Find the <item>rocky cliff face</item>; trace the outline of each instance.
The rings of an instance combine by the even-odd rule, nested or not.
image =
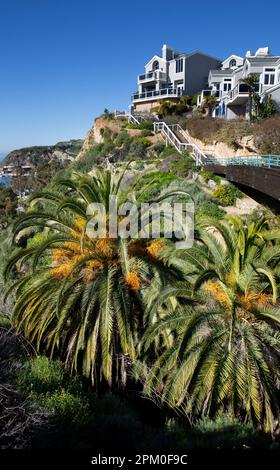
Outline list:
[[[110,129],[113,133],[118,133],[123,126],[123,122],[115,120],[105,119],[107,118],[100,117],[95,120],[91,128],[85,137],[83,145],[81,149],[77,158],[81,158],[85,153],[88,150],[95,144],[103,143],[104,139],[103,140],[102,130],[106,128]]]
[[[205,154],[223,158],[231,158],[237,156],[247,156],[254,155],[258,152],[255,146],[254,141],[254,136],[250,136],[242,137],[238,142],[238,148],[236,149],[229,147],[226,143],[222,142],[215,142],[212,144],[206,144],[200,140],[193,137],[190,134],[186,129],[185,133],[188,140],[198,146]]]
[[[72,140],[64,142],[60,142],[52,146],[37,146],[24,148],[12,151],[6,157],[1,163],[1,165],[29,165],[36,166],[43,163],[48,163],[53,160],[60,162],[65,162],[74,160],[80,151],[83,144],[83,140]]]

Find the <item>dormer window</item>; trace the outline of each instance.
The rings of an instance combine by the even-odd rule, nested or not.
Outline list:
[[[275,68],[265,68],[264,77],[264,85],[274,85],[275,81]]]
[[[232,59],[229,64],[230,69],[231,68],[236,67],[237,64],[235,59]]]

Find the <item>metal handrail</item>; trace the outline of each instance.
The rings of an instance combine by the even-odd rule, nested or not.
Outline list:
[[[115,113],[115,118],[124,118],[128,119],[128,122],[134,124],[140,124],[140,121],[132,114],[124,111],[124,112],[116,110]]]
[[[218,158],[220,157],[212,158],[207,158],[205,162],[206,165],[233,166],[250,166],[262,168],[280,168],[280,155],[271,155],[269,154],[265,155],[261,154],[257,154],[249,157],[243,156],[238,156],[230,158]]]
[[[161,88],[163,89],[147,91],[141,93],[137,92],[132,95],[132,101],[146,99],[156,97],[160,97],[162,96],[167,97],[171,96],[174,97],[178,97],[182,95],[182,92],[180,88]]]
[[[187,142],[182,143],[178,138],[174,132],[176,130],[183,134],[186,139],[188,138],[185,132],[179,124],[168,125],[164,122],[154,122],[154,128],[155,132],[160,131],[175,148],[181,153],[189,150],[192,156],[196,162],[196,165],[199,166],[203,165],[205,160],[207,159],[206,155],[202,152],[196,144]]]

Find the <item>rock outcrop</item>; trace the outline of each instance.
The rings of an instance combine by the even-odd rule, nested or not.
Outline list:
[[[83,144],[83,140],[71,140],[64,142],[60,142],[52,146],[37,146],[18,149],[13,151],[9,153],[1,163],[2,166],[7,165],[12,165],[16,166],[21,165],[31,165],[36,167],[39,164],[46,162],[47,163],[53,160],[64,162],[74,160],[77,156],[80,151]]]

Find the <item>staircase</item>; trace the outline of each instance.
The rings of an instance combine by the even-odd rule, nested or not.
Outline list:
[[[158,120],[158,118],[154,115],[150,113],[141,112],[137,112],[131,113],[124,111],[120,111],[116,110],[115,113],[115,118],[124,118],[128,119],[128,122],[132,124],[140,124],[141,121],[146,121],[148,120],[154,122]]]
[[[179,124],[168,125],[163,121],[159,122],[154,122],[154,132],[161,132],[162,135],[168,143],[175,147],[177,151],[181,153],[185,152],[189,152],[195,161],[196,162],[196,166],[200,166],[204,165],[207,159],[207,155],[204,154],[195,143],[191,142],[189,138],[186,133]]]
[[[116,109],[115,114],[115,118],[124,118],[128,119],[128,122],[132,124],[140,124],[140,122],[139,118],[132,114],[125,111],[117,111]]]

